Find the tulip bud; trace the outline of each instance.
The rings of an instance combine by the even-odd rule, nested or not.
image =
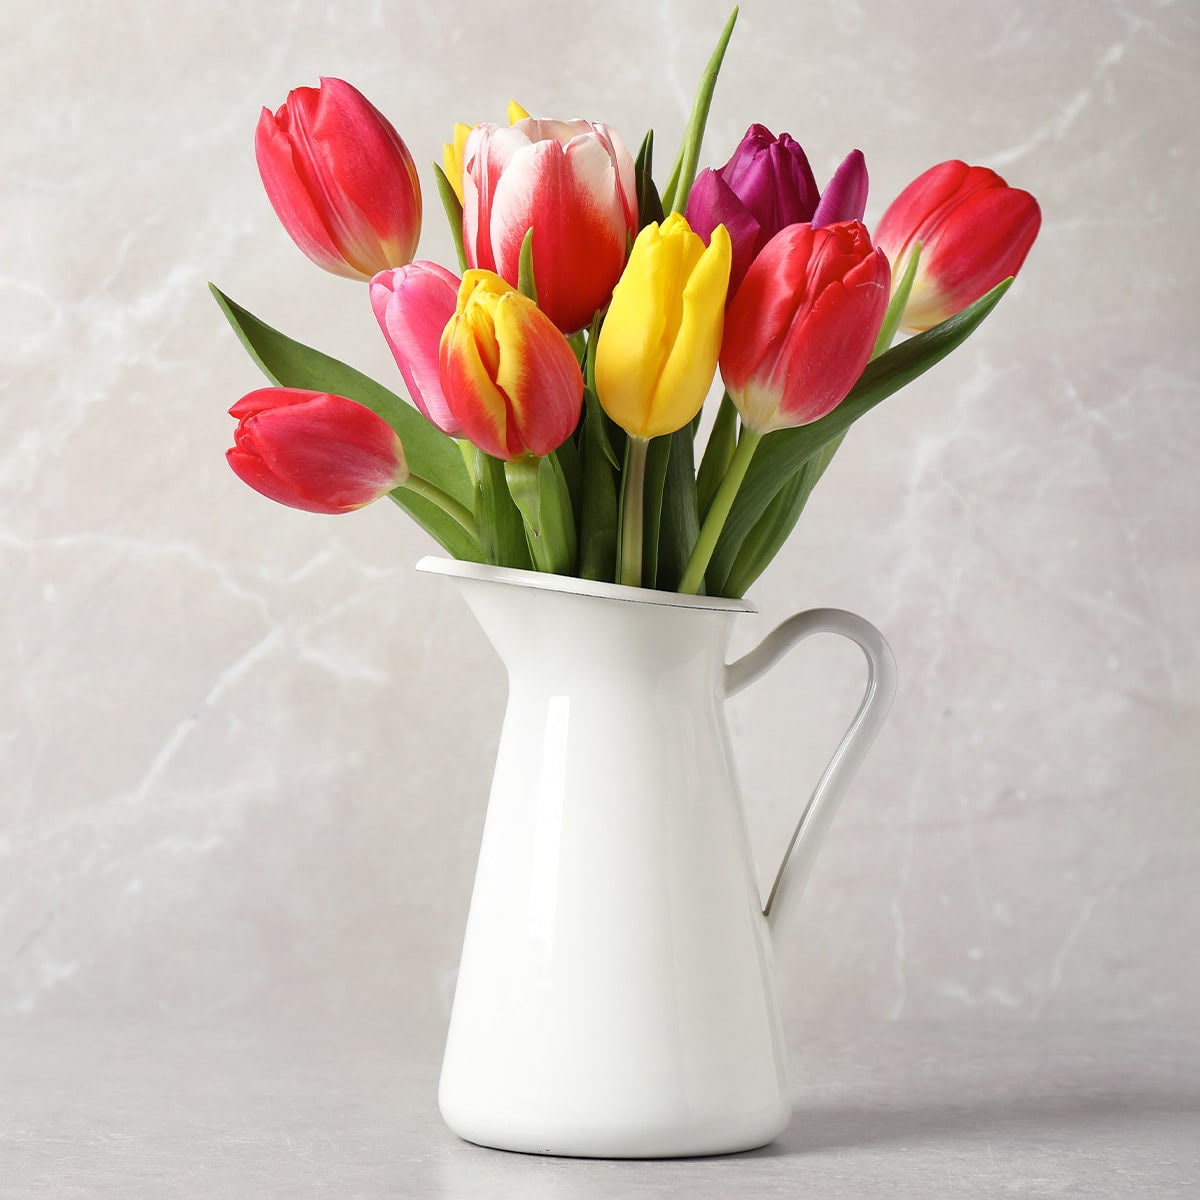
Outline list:
[[[438,429],[452,437],[462,437],[462,432],[443,395],[439,375],[440,341],[446,325],[455,312],[460,280],[445,268],[431,262],[419,261],[375,276],[370,283],[370,296],[373,310],[415,405]]]
[[[236,474],[252,488],[271,499],[294,508],[317,513],[342,513],[364,506],[407,482],[408,472],[401,443],[389,424],[369,409],[345,397],[299,389],[268,387],[247,394],[229,410],[238,421],[234,447],[227,451],[227,460]]]
[[[732,297],[756,255],[775,234],[788,225],[811,220],[820,198],[810,164],[802,148],[786,132],[777,138],[764,126],[756,123],[749,128],[728,162],[718,170],[707,169],[699,173],[689,195],[685,213],[692,229],[707,241],[716,225],[725,224],[732,243],[732,261],[728,295]]]
[[[560,121],[525,118],[508,127],[485,123],[473,129],[466,143],[463,182],[463,227],[465,256],[471,267],[494,271],[514,286],[518,283],[521,247],[528,230],[533,229],[532,255],[538,305],[564,333],[583,329],[608,302],[625,262],[628,238],[637,232],[638,208],[633,161],[617,134],[605,125],[580,120]]]
[[[472,443],[495,458],[510,460],[529,455],[542,458],[562,444],[575,430],[582,406],[583,380],[578,361],[565,337],[540,308],[491,271],[471,270],[466,273],[458,292],[456,308],[440,340],[440,367],[441,391],[461,430]]]
[[[255,145],[258,167],[270,202],[289,235],[311,260],[331,273],[367,281],[379,271],[409,263],[415,252],[421,225],[421,198],[417,172],[406,145],[386,118],[351,85],[339,79],[324,78],[318,88],[295,88],[275,114],[264,108],[257,127]]]
[[[836,407],[851,389],[868,362],[887,307],[890,275],[886,255],[872,247],[866,229],[857,221],[816,228],[806,224],[790,226],[774,237],[757,257],[727,312],[720,360],[721,374],[746,428],[760,435],[776,429],[812,423]]]
[[[885,212],[876,229],[876,242],[891,261],[894,279],[898,279],[915,242],[922,246],[913,285],[900,326],[911,333],[930,328],[972,303],[1003,280],[1017,273],[1039,231],[1041,216],[1037,202],[1030,193],[1010,187],[992,170],[953,160],[932,167],[907,186]]]
[[[720,350],[731,256],[730,238],[723,226],[714,228],[708,248],[682,215],[674,212],[660,224],[649,224],[638,234],[601,329],[596,356],[596,390],[602,406],[611,418],[634,438],[647,439],[671,433],[690,422],[702,405],[712,382]]]

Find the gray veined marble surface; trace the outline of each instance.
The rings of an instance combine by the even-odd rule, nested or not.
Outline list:
[[[257,112],[324,73],[350,78],[393,119],[425,173],[428,214],[422,256],[451,261],[428,170],[455,120],[501,119],[510,95],[534,111],[607,120],[635,144],[651,124],[668,159],[727,5],[717,0],[516,5],[183,0],[168,6],[9,1],[0,12],[7,119],[0,127],[0,1195],[404,1194],[453,1195],[569,1195],[600,1179],[612,1195],[655,1194],[656,1178],[698,1194],[784,1194],[817,1170],[816,1195],[1194,1195],[1200,952],[1200,646],[1200,352],[1195,274],[1200,12],[1185,0],[747,2],[716,95],[705,160],[721,164],[754,119],[801,140],[822,183],[851,146],[864,150],[872,178],[867,223],[924,167],[951,156],[991,165],[1041,199],[1044,229],[1016,286],[969,345],[854,428],[735,638],[735,654],[800,607],[845,606],[879,625],[896,651],[902,684],[890,721],[837,821],[801,906],[780,915],[780,1002],[802,1050],[835,1013],[839,1025],[780,1155],[654,1174],[621,1167],[505,1163],[447,1142],[427,1103],[463,925],[505,685],[465,607],[411,565],[431,547],[400,513],[380,507],[333,520],[276,508],[236,482],[222,460],[233,427],[224,410],[260,382],[206,293],[209,279],[271,323],[399,387],[361,288],[312,268],[278,228],[253,167]],[[768,882],[798,802],[854,705],[860,667],[852,649],[813,644],[731,706],[759,873]]]

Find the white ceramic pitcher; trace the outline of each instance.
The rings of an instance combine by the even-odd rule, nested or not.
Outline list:
[[[546,1154],[605,1157],[670,1157],[734,1152],[767,1144],[785,1128],[791,1113],[786,1056],[773,989],[769,917],[786,885],[799,892],[844,787],[886,715],[895,687],[895,661],[880,632],[857,615],[817,609],[788,619],[745,657],[727,667],[725,655],[732,619],[754,608],[743,601],[694,597],[428,557],[418,568],[454,578],[508,670],[509,692],[446,1045],[439,1095],[443,1120],[461,1137],[484,1146]],[[791,645],[814,632],[836,632],[859,644],[869,663],[867,694],[803,813],[765,905],[759,894],[729,744],[722,702],[768,669]]]

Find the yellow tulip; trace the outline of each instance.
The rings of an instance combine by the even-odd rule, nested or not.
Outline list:
[[[452,142],[443,145],[443,169],[447,179],[453,188],[461,205],[463,201],[463,165],[465,145],[472,127],[462,123],[455,123]]]
[[[648,224],[637,237],[601,329],[596,357],[596,387],[600,403],[609,416],[633,438],[647,439],[675,432],[692,420],[702,405],[714,377],[720,349],[731,260],[731,242],[723,224],[714,228],[707,248],[680,213],[672,213],[660,224]]]
[[[463,185],[464,157],[466,141],[473,127],[460,123],[456,123],[453,132],[453,141],[443,145],[443,169],[461,204],[464,199]],[[514,100],[510,100],[508,106],[508,120],[510,125],[528,117],[529,113]]]

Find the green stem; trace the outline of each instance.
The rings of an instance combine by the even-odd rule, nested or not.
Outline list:
[[[679,584],[678,591],[685,594],[697,595],[720,535],[762,435],[743,428],[741,437],[710,506],[700,531],[696,544]]]
[[[441,509],[474,538],[478,539],[477,529],[472,512],[434,484],[418,476],[410,474],[401,487],[428,500]]]
[[[640,587],[642,582],[644,518],[644,489],[646,464],[649,440],[630,435],[627,444],[626,462],[623,476],[620,583],[629,586]]]

